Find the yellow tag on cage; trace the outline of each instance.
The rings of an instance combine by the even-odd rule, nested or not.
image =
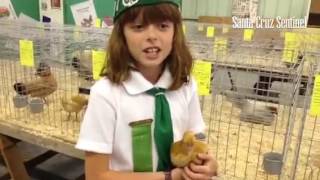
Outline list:
[[[106,52],[104,51],[100,51],[92,50],[92,65],[93,79],[96,80],[100,79],[100,74],[103,67],[106,61]]]
[[[101,28],[101,23],[102,23],[100,18],[96,18],[95,23],[95,27],[100,28]]]
[[[246,41],[252,41],[253,36],[254,32],[254,30],[252,29],[244,29],[243,40]]]
[[[310,109],[310,115],[313,116],[319,116],[320,114],[320,74],[319,74],[315,76],[315,81],[313,89],[313,93],[312,95]]]
[[[298,38],[296,33],[292,32],[285,32],[285,45],[293,45],[297,46],[298,44]]]
[[[206,36],[212,38],[210,37],[214,37],[215,32],[215,28],[212,26],[211,26],[207,27],[207,29]]]
[[[19,40],[20,61],[21,65],[31,67],[35,66],[34,65],[34,56],[33,41],[27,40]]]
[[[183,33],[186,34],[186,27],[184,23],[182,26]]]
[[[298,46],[299,46],[297,34],[292,32],[285,32],[284,37],[285,35],[284,43],[284,47],[282,59],[284,62],[293,63],[294,63],[295,58],[298,56]]]
[[[201,60],[196,60],[193,67],[192,72],[192,74],[195,79],[197,83],[198,91],[198,95],[202,96],[206,95],[210,95],[211,91],[211,79],[212,63],[203,61]]]
[[[282,59],[284,62],[293,63],[294,63],[294,58],[296,53],[297,54],[296,50],[294,49],[288,48],[286,48],[283,50],[283,54]]]
[[[227,44],[228,42],[226,38],[220,37],[216,37],[215,39],[214,46],[214,50],[213,48],[214,54],[215,55],[220,55],[225,56],[227,53]]]

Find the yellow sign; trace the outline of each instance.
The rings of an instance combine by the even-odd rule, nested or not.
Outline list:
[[[253,35],[254,34],[254,30],[252,29],[246,29],[244,30],[243,39],[245,41],[252,41]]]
[[[100,79],[100,74],[102,69],[105,64],[106,60],[106,52],[104,51],[100,51],[92,50],[92,65],[93,79],[97,80]]]
[[[207,27],[207,29],[206,36],[212,38],[210,37],[214,37],[215,32],[215,28],[212,26],[211,26]]]
[[[186,27],[183,23],[182,27],[183,29],[183,33],[186,34]]]
[[[203,95],[209,95],[211,91],[211,73],[212,65],[210,62],[206,62],[201,60],[196,60],[192,71],[192,75],[193,75],[197,83],[198,90],[198,94],[202,96]]]
[[[222,56],[226,55],[227,51],[227,39],[222,37],[217,38],[219,37],[215,38],[214,47],[214,54],[217,55],[222,55]]]
[[[299,46],[297,34],[292,32],[285,32],[284,48],[283,53],[282,60],[285,62],[294,63],[294,61],[298,54],[298,46]]]
[[[319,74],[315,76],[315,81],[314,85],[313,92],[311,100],[310,111],[310,115],[315,116],[319,116],[320,114],[320,74]]]
[[[34,54],[33,45],[33,41],[27,40],[19,40],[20,57],[20,61],[21,65],[31,67],[35,66],[34,65]]]
[[[96,18],[95,23],[95,27],[100,28],[101,28],[101,19],[100,18]]]

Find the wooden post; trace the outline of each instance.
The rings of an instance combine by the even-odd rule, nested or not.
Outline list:
[[[11,138],[0,134],[0,150],[2,155],[5,162],[10,175],[13,180],[28,180],[30,179],[26,170],[25,165],[24,167],[24,162],[17,148],[15,143],[13,142]]]

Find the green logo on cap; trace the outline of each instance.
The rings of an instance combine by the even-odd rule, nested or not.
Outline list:
[[[131,8],[132,7],[139,6],[154,5],[162,3],[170,3],[176,5],[178,8],[181,4],[181,0],[115,0],[114,13],[115,11],[114,18],[114,22],[115,22],[119,15],[125,11]]]
[[[122,2],[123,6],[128,7],[132,6],[138,2],[140,0],[122,0]]]

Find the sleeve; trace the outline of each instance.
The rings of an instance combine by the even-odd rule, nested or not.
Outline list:
[[[115,109],[111,102],[107,97],[108,94],[111,94],[110,90],[106,89],[100,82],[100,86],[92,86],[90,94],[88,106],[84,116],[83,123],[82,121],[79,137],[76,146],[77,149],[99,153],[108,154],[112,153],[115,127],[116,115]]]
[[[189,125],[188,129],[196,133],[204,133],[205,129],[205,124],[202,116],[199,99],[197,92],[197,86],[195,80],[192,78],[188,86],[189,96],[189,101],[188,99],[189,105],[188,103],[189,121]]]

